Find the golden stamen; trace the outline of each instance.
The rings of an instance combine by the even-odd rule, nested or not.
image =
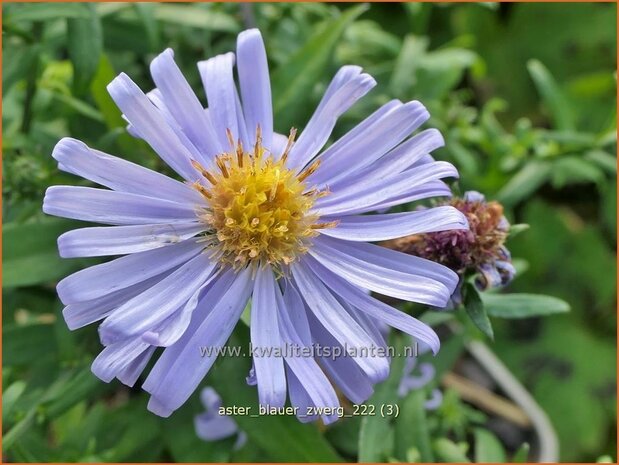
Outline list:
[[[298,176],[299,181],[302,182],[309,176],[317,170],[321,163],[321,159],[319,159],[315,161]]]
[[[193,183],[193,187],[197,190],[205,197],[211,200],[212,196],[212,195],[208,189],[207,189],[201,184],[197,181]]]
[[[234,141],[234,138],[232,133],[230,129],[228,127],[226,130],[226,135],[231,148],[234,149],[236,145]]]
[[[293,127],[290,131],[285,149],[281,157],[281,159],[285,162],[287,159],[288,155],[293,143],[296,136],[297,130]]]
[[[327,229],[336,227],[339,223],[339,222],[340,221],[336,220],[335,221],[327,222],[313,224],[309,227],[312,229]]]
[[[222,174],[225,178],[229,178],[229,173],[226,166],[225,161],[222,157],[217,157],[216,159],[216,163],[222,173]]]
[[[243,160],[244,154],[242,144],[240,140],[239,140],[236,151],[237,157],[237,164],[239,168],[243,168]]]
[[[212,185],[216,185],[217,181],[215,177],[210,173],[197,161],[192,159],[191,162],[192,166],[198,171],[199,171],[201,175],[211,182]]]

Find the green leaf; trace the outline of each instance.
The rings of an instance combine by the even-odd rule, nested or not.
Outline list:
[[[160,29],[155,17],[155,11],[160,4],[150,3],[143,2],[145,3],[134,3],[133,6],[138,16],[142,22],[149,42],[152,50],[159,50],[159,41]]]
[[[569,304],[562,300],[551,296],[519,293],[511,294],[493,294],[483,293],[482,299],[489,315],[495,317],[515,319],[550,315],[560,313],[567,313],[570,309]]]
[[[425,463],[434,462],[434,456],[432,450],[425,409],[426,392],[423,388],[411,392],[401,404],[400,408],[400,412],[395,424],[395,450],[396,456],[403,461],[408,461],[408,455],[411,448],[417,449],[419,456],[419,461]]]
[[[2,90],[4,95],[6,95],[11,87],[17,82],[28,77],[34,68],[35,63],[41,52],[41,44],[32,44],[34,45],[26,46],[21,48],[15,47],[15,50],[11,53],[15,56],[19,56],[19,59],[10,59],[6,60],[2,71]]]
[[[442,311],[434,311],[430,310],[423,313],[418,319],[423,322],[432,327],[435,327],[452,320],[455,318],[454,313]]]
[[[479,162],[477,154],[467,148],[458,141],[459,137],[452,134],[455,132],[453,130],[448,139],[446,145],[455,163],[461,173],[470,173],[471,177],[479,172]]]
[[[103,34],[100,20],[93,5],[89,3],[86,7],[89,13],[88,17],[82,18],[72,18],[67,20],[67,44],[69,56],[73,64],[74,72],[73,85],[77,94],[83,94],[88,88],[97,70],[103,46]]]
[[[90,397],[93,393],[104,390],[108,387],[104,383],[91,372],[90,365],[82,368],[77,368],[63,373],[47,391],[39,411],[45,418],[49,419],[54,418],[64,413],[81,401]]]
[[[20,397],[23,393],[26,387],[26,381],[19,380],[10,385],[7,389],[4,390],[2,398],[2,415],[3,423],[6,424],[8,419],[11,415],[16,402]]]
[[[426,362],[433,363],[435,370],[435,379],[441,379],[444,374],[451,370],[460,358],[465,349],[463,332],[461,332],[452,335],[444,341],[441,341],[440,355],[435,356],[430,352],[420,355],[419,360],[420,363]]]
[[[61,18],[88,18],[90,15],[88,5],[79,3],[25,3],[19,5],[19,8],[14,8],[5,20],[8,22],[31,21],[39,21],[43,22]]]
[[[616,235],[617,219],[617,183],[616,179],[611,183],[607,183],[602,190],[602,199],[600,203],[601,215],[606,225],[614,236]]]
[[[531,161],[524,166],[517,174],[513,176],[510,180],[500,191],[497,196],[498,200],[507,206],[514,206],[532,194],[547,181],[551,173],[551,164],[543,161]]]
[[[476,428],[474,432],[475,442],[475,463],[504,463],[506,460],[506,454],[502,445],[495,435],[486,429],[480,428]]]
[[[439,438],[433,442],[433,447],[436,454],[441,462],[471,463],[470,461],[460,446],[448,439],[444,438]]]
[[[240,429],[246,433],[250,441],[262,449],[272,461],[281,462],[338,462],[342,461],[314,424],[301,424],[296,417],[287,415],[263,415],[258,418],[247,415],[236,415],[234,417]],[[259,409],[257,399],[258,394],[255,387],[246,385],[245,377],[249,370],[251,365],[249,357],[226,357],[212,369],[207,379],[208,383],[214,387],[221,396],[226,406],[250,407],[250,414],[259,414]],[[246,347],[249,340],[248,328],[243,325],[237,325],[235,332],[227,344]]]
[[[517,449],[512,458],[512,462],[515,463],[524,463],[529,462],[529,452],[530,448],[529,444],[525,442]]]
[[[333,444],[336,449],[346,455],[356,457],[359,452],[359,432],[362,419],[362,416],[355,416],[335,423],[326,431],[326,436],[330,443]]]
[[[610,455],[602,455],[596,459],[596,463],[615,463],[615,462]]]
[[[556,161],[553,166],[551,178],[552,185],[556,188],[561,188],[569,184],[590,183],[599,183],[604,180],[605,176],[601,169],[595,165],[577,156],[565,156]]]
[[[421,58],[425,54],[428,44],[427,38],[419,38],[408,34],[404,39],[400,52],[396,60],[389,86],[392,92],[395,97],[405,98],[409,90],[414,86],[416,81],[415,74]]]
[[[563,318],[548,318],[538,327],[539,333],[524,344],[515,344],[518,339],[499,338],[495,346],[497,354],[518,379],[527,381],[527,388],[546,413],[557,432],[561,444],[570,445],[560,449],[560,462],[574,462],[583,457],[594,457],[608,446],[607,438],[613,431],[616,420],[615,394],[617,349],[614,338],[601,336],[599,332],[594,332],[578,318],[574,318],[570,315]],[[574,429],[574,423],[566,419],[576,419],[581,427]],[[602,392],[606,392],[609,400],[605,402],[601,401]]]
[[[156,19],[164,22],[177,24],[183,26],[195,27],[203,30],[232,32],[236,32],[241,28],[235,18],[225,13],[204,8],[204,5],[196,4],[165,4],[159,3],[154,10],[154,15]]]
[[[56,242],[59,235],[74,227],[75,223],[70,220],[45,220],[41,222],[21,224],[7,223],[3,229],[3,246],[4,251],[3,264],[3,288],[37,284],[54,280],[64,276],[83,265],[90,260],[61,259],[58,254]]]
[[[463,299],[463,303],[467,313],[477,328],[481,330],[486,336],[492,340],[494,339],[494,335],[491,323],[486,312],[485,307],[477,290],[473,284],[467,282],[463,286],[462,291]]]
[[[376,414],[375,416],[366,416],[362,418],[359,436],[359,449],[358,462],[379,462],[383,461],[392,455],[391,449],[392,445],[385,439],[392,434],[392,428],[390,424],[390,419]],[[378,409],[381,405],[394,404],[398,402],[398,396],[397,391],[404,368],[406,358],[401,356],[393,359],[390,370],[390,374],[387,380],[377,386],[374,393],[365,404],[374,406]],[[393,336],[392,344],[396,354],[402,354],[405,346],[405,341],[401,335]]]
[[[57,92],[52,92],[53,97],[60,102],[66,105],[72,109],[78,114],[89,118],[95,121],[99,122],[103,122],[103,118],[99,111],[91,106],[87,103],[82,100],[72,97],[72,96]]]
[[[321,28],[309,38],[306,43],[273,73],[271,81],[274,92],[274,111],[276,120],[288,125],[299,124],[299,116],[305,113],[305,106],[311,95],[311,90],[317,82],[321,80],[326,66],[337,42],[348,25],[367,9],[367,5],[359,5],[348,9],[340,16],[323,24]]]
[[[601,150],[592,150],[585,153],[584,158],[585,159],[596,164],[612,175],[617,175],[617,158],[605,151]]]
[[[49,324],[32,324],[20,326],[12,324],[5,326],[3,334],[4,338],[3,345],[3,349],[4,353],[3,362],[5,366],[34,364],[40,361],[48,359],[55,356],[57,352],[57,345],[53,330],[53,326]]]
[[[437,50],[426,54],[420,59],[420,63],[417,71],[417,83],[414,88],[417,96],[424,99],[437,99],[444,96],[460,82],[465,70],[471,66],[478,57],[475,53],[466,49],[453,47]]]
[[[526,223],[519,223],[521,224],[516,224],[510,225],[509,232],[509,239],[512,239],[521,233],[530,229],[530,225]]]
[[[89,367],[67,370],[51,384],[44,393],[39,402],[34,404],[21,420],[10,429],[3,438],[2,446],[4,451],[9,449],[24,435],[32,428],[35,421],[50,420],[57,417],[97,391],[105,389],[106,385],[93,375]]]
[[[528,70],[557,128],[561,130],[570,130],[575,129],[575,116],[574,111],[563,93],[546,67],[538,60],[532,59],[527,64]]]

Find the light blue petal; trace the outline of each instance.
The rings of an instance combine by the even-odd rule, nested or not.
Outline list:
[[[400,194],[389,198],[369,207],[361,205],[348,211],[348,214],[352,214],[363,213],[371,211],[380,211],[394,206],[425,199],[437,197],[441,197],[452,198],[452,193],[450,187],[442,181],[430,181],[404,194]]]
[[[346,397],[356,404],[362,403],[372,395],[373,391],[373,384],[359,366],[349,357],[322,357],[320,361],[331,380],[339,387]],[[318,321],[315,317],[310,316],[312,333],[316,341],[321,347],[338,348],[343,349],[341,345]]]
[[[160,275],[108,294],[92,300],[69,304],[63,310],[63,316],[69,329],[74,330],[83,327],[106,317],[115,309],[124,303],[152,286],[161,280],[171,272],[167,271]]]
[[[116,374],[118,380],[127,386],[133,387],[140,376],[146,367],[156,348],[154,347],[150,347],[139,355],[121,371]]]
[[[384,303],[360,290],[332,272],[328,270],[313,259],[308,257],[306,261],[307,264],[317,276],[339,296],[360,311],[364,312],[376,319],[380,319],[389,325],[400,330],[429,345],[434,353],[438,352],[440,346],[440,342],[438,337],[432,328],[411,316]]]
[[[322,182],[329,185],[334,185],[337,181],[350,176],[355,176],[355,172],[367,166],[371,165],[378,159],[401,142],[429,118],[429,114],[424,106],[416,100],[397,107],[376,121],[361,134],[347,143],[337,146],[337,150],[328,149],[320,156],[321,164],[319,171],[330,174],[327,179],[323,173]],[[315,181],[308,178],[308,182]]]
[[[220,144],[213,127],[206,118],[202,105],[177,65],[174,61],[172,49],[167,49],[155,58],[150,65],[151,75],[161,94],[166,106],[188,138],[207,158],[211,158],[220,153],[224,147]]]
[[[47,214],[61,217],[112,225],[122,225],[160,223],[183,223],[195,221],[196,217],[194,204],[185,204],[134,194],[80,186],[52,186],[47,189],[44,199],[43,210]]]
[[[93,362],[91,369],[94,374],[104,382],[109,382],[120,373],[125,371],[139,356],[149,349],[149,345],[137,339],[132,339],[107,346],[103,350],[96,358]]]
[[[148,410],[157,415],[161,417],[167,418],[172,414],[174,410],[168,407],[157,398],[151,397],[147,405]]]
[[[303,423],[308,423],[318,419],[318,415],[309,415],[310,409],[315,407],[313,402],[305,390],[303,386],[289,366],[286,366],[286,372],[288,381],[290,402],[291,406],[298,409],[296,415],[299,421]]]
[[[450,206],[439,206],[419,211],[385,214],[350,216],[342,217],[336,227],[323,229],[320,233],[327,236],[356,242],[379,241],[403,237],[409,235],[457,229],[468,229],[468,222],[465,215],[455,208]]]
[[[278,307],[275,293],[280,292],[276,285],[271,266],[259,268],[256,272],[252,297],[250,330],[252,346],[254,351],[253,361],[256,375],[259,399],[260,404],[275,407],[283,407],[286,400],[286,383],[283,358],[270,355],[265,356],[265,351],[282,350],[282,340],[280,334],[278,319]]]
[[[126,74],[120,73],[107,87],[112,98],[138,133],[157,153],[167,164],[185,179],[189,181],[195,181],[198,177],[197,173],[191,164],[192,154],[181,141],[176,133],[166,121],[160,110],[156,108],[150,100]]]
[[[212,160],[207,154],[203,154],[193,143],[187,136],[176,119],[172,114],[165,103],[163,96],[160,90],[156,88],[146,94],[147,96],[160,112],[164,119],[183,145],[191,155],[192,158],[200,162],[205,166],[209,166]],[[205,117],[208,124],[211,124],[207,111],[205,111]],[[126,128],[131,130],[135,133],[135,128],[131,128],[131,124]],[[136,135],[141,138],[139,134]]]
[[[318,320],[334,337],[338,342],[352,351],[351,357],[372,380],[380,380],[384,378],[389,369],[388,361],[377,358],[363,357],[362,355],[376,345],[372,339],[354,319],[350,316],[313,272],[302,263],[296,263],[291,266],[294,282],[311,310]]]
[[[464,199],[469,202],[484,202],[485,200],[485,196],[479,192],[475,191],[466,191],[464,195]]]
[[[435,373],[435,367],[430,363],[421,363],[418,368],[419,374],[409,374],[402,377],[398,390],[398,394],[400,397],[404,397],[411,391],[420,389],[424,387],[434,379]]]
[[[133,285],[157,276],[186,262],[196,255],[204,248],[203,244],[198,243],[193,240],[188,240],[181,243],[166,247],[129,255],[81,270],[65,278],[58,283],[57,288],[58,295],[63,303],[68,304],[96,299],[119,290],[128,288]]]
[[[196,204],[204,203],[202,197],[196,190],[174,179],[123,159],[90,148],[81,141],[70,138],[63,138],[55,145],[52,155],[58,162],[60,167],[65,170],[113,190],[137,194],[180,202],[186,202]]]
[[[186,303],[197,290],[204,285],[217,266],[218,265],[202,252],[158,283],[113,311],[99,327],[100,338],[105,345],[125,338],[142,334],[147,331],[152,330],[160,323]]]
[[[352,306],[344,299],[335,294],[336,297],[340,303],[355,320],[374,340],[377,346],[383,347],[387,348],[387,343],[385,337],[389,327],[379,320],[376,320],[372,317],[364,312],[359,311],[354,307]],[[382,332],[378,325],[382,325],[387,331]]]
[[[185,304],[168,317],[155,329],[145,332],[142,336],[143,341],[158,347],[167,347],[175,343],[185,332],[189,326],[194,311],[204,290],[219,276],[214,274],[207,279],[205,283],[196,290]]]
[[[200,400],[203,406],[211,413],[215,413],[223,404],[221,397],[213,387],[207,386],[200,393]]]
[[[235,58],[233,53],[226,53],[198,63],[198,67],[204,88],[205,88],[209,109],[211,110],[213,126],[221,147],[228,149],[230,145],[225,131],[230,130],[235,141],[240,138],[240,133],[238,125],[236,102],[236,88],[233,75],[234,62]]]
[[[196,416],[194,422],[197,436],[206,441],[214,441],[229,437],[239,433],[238,426],[232,417],[224,415],[220,415],[218,411],[223,404],[220,396],[212,387],[208,386],[204,388],[200,394],[201,401],[206,409],[206,412]],[[237,444],[237,448],[243,444]]]
[[[271,149],[273,129],[273,122],[271,90],[266,51],[259,29],[250,29],[240,33],[237,39],[237,65],[242,103],[248,137],[250,146],[255,144],[256,130],[259,125],[262,132],[263,144],[267,149]]]
[[[312,336],[310,330],[305,304],[298,291],[292,283],[288,279],[285,284],[283,295],[283,307],[285,308],[291,324],[294,328],[303,345],[307,346],[311,346],[312,342]]]
[[[477,268],[480,274],[475,280],[477,287],[481,290],[486,290],[491,288],[500,286],[502,282],[501,276],[499,273],[499,271],[494,263],[484,263]]]
[[[383,105],[376,110],[369,116],[363,120],[337,140],[330,146],[321,153],[318,157],[326,160],[335,156],[339,153],[342,153],[345,148],[354,143],[357,138],[362,137],[364,133],[370,129],[373,125],[387,114],[403,105],[400,100],[394,99]],[[319,169],[308,177],[308,182],[317,185],[325,185],[327,180],[335,174],[325,170]]]
[[[329,380],[322,371],[314,359],[315,358],[304,356],[302,353],[297,356],[286,356],[286,363],[311,400],[312,404],[318,406],[335,408],[339,407],[339,402],[336,394]],[[277,309],[279,317],[279,324],[283,340],[289,347],[310,348],[304,340],[306,334],[309,330],[309,325],[305,329],[302,324],[308,324],[306,319],[300,325],[300,319],[293,320],[290,315],[280,291],[276,290]],[[327,416],[329,422],[330,416]]]
[[[207,226],[203,223],[195,222],[176,223],[84,228],[72,230],[61,235],[58,239],[59,255],[64,258],[81,257],[88,257],[130,254],[159,248],[175,244],[191,238],[205,230]]]
[[[346,175],[337,179],[333,178],[328,181],[329,188],[333,191],[340,190],[355,184],[372,182],[401,172],[416,165],[434,161],[428,153],[444,145],[444,139],[438,130],[431,128],[421,132],[394,148],[374,162],[359,169],[357,164],[352,164],[344,170]],[[313,176],[317,175],[322,172],[322,164],[321,169],[316,171]],[[313,179],[309,176],[308,183],[313,183]],[[321,186],[327,186],[324,182]]]
[[[385,178],[361,185],[354,185],[340,191],[336,191],[327,196],[318,199],[312,209],[322,216],[329,215],[335,215],[350,214],[359,212],[359,208],[363,209],[371,206],[375,206],[393,197],[402,196],[409,194],[414,194],[416,189],[426,183],[448,177],[458,177],[458,172],[452,164],[442,161],[428,163]]]
[[[383,247],[375,246],[371,244],[346,242],[321,236],[314,239],[314,244],[308,253],[325,267],[354,285],[385,295],[405,300],[441,307],[446,304],[453,290],[444,283],[432,277],[436,272],[434,266],[424,267],[425,263],[419,262],[409,262],[415,266],[399,269],[368,260],[372,255],[380,259],[387,254],[381,254]],[[452,279],[451,273],[445,272],[440,275],[443,281]],[[392,251],[406,257],[404,253]]]
[[[230,417],[222,415],[215,415],[203,414],[195,417],[194,424],[197,436],[201,439],[208,442],[215,441],[230,437],[238,433],[238,427],[235,421]]]
[[[339,83],[333,91],[324,95],[321,102],[290,152],[288,160],[288,166],[300,169],[314,158],[327,141],[339,117],[350,108],[353,104],[367,93],[370,89],[376,85],[376,81],[370,76],[361,72],[359,67],[343,66],[333,79]]]
[[[443,400],[443,395],[440,389],[433,389],[431,392],[431,397],[425,401],[424,406],[426,410],[434,410],[438,409],[441,405]]]
[[[142,387],[146,391],[151,393],[155,391],[164,379],[172,365],[176,363],[177,359],[202,323],[208,316],[219,302],[235,280],[236,276],[235,272],[230,268],[222,272],[206,287],[204,295],[201,296],[197,306],[194,311],[189,326],[178,341],[164,350],[154,366]]]
[[[149,387],[152,395],[148,408],[158,414],[171,412],[179,408],[189,397],[197,387],[215,361],[217,353],[208,354],[203,356],[199,350],[201,346],[220,347],[226,342],[240,317],[251,293],[252,285],[250,268],[237,273],[235,280],[194,332],[190,333],[188,339],[183,338],[166,350],[174,349],[179,344],[179,350],[171,363],[167,367],[163,376],[149,385],[145,384],[144,388]],[[208,299],[206,295],[201,303]]]

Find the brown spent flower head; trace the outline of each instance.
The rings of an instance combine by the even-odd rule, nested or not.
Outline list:
[[[443,204],[453,206],[465,215],[469,223],[470,230],[451,230],[410,236],[382,243],[387,247],[441,263],[462,275],[468,271],[481,273],[477,286],[484,288],[507,284],[513,278],[514,272],[509,252],[504,245],[509,233],[509,224],[503,214],[503,206],[495,201],[486,202],[482,194],[470,190],[463,198],[454,198]]]

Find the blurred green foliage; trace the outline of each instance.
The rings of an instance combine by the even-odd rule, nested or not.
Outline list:
[[[517,319],[528,299],[521,295],[517,307],[495,295],[482,296],[494,323],[495,350],[548,412],[559,434],[562,460],[585,461],[616,452],[616,397],[616,4],[408,4],[334,5],[316,3],[240,4],[66,3],[3,4],[3,250],[3,454],[12,461],[228,461],[276,460],[295,461],[379,460],[419,461],[502,461],[508,455],[492,432],[480,428],[485,417],[447,390],[442,408],[433,413],[420,408],[424,396],[414,392],[400,403],[407,413],[395,423],[379,418],[345,419],[324,432],[286,417],[258,421],[238,418],[252,445],[233,452],[233,439],[206,444],[193,433],[193,416],[202,409],[195,397],[168,421],[147,413],[145,395],[115,383],[106,386],[91,375],[88,366],[99,349],[95,327],[69,333],[60,316],[61,306],[54,293],[54,282],[91,261],[59,259],[55,243],[58,234],[75,226],[74,222],[45,218],[40,209],[46,186],[84,182],[57,170],[50,153],[55,143],[64,136],[76,137],[97,148],[161,170],[165,169],[144,143],[127,136],[121,116],[104,88],[119,71],[127,72],[145,91],[153,88],[147,72],[150,60],[165,47],[173,47],[178,63],[204,102],[195,62],[235,47],[236,34],[245,27],[261,27],[271,63],[276,129],[285,134],[292,125],[302,129],[336,69],[343,64],[360,64],[379,81],[377,88],[342,117],[334,135],[340,135],[382,103],[394,98],[423,101],[432,114],[430,125],[440,128],[448,143],[435,156],[455,162],[462,176],[455,190],[477,190],[504,203],[509,220],[531,226],[509,242],[520,272],[510,289],[522,293],[550,294],[568,301],[573,312],[544,318]],[[208,378],[229,403],[256,403],[254,390],[243,384],[247,360],[220,361]],[[463,349],[461,338],[446,340],[436,364],[439,374],[449,369]],[[529,315],[563,311],[554,300],[536,301]],[[392,401],[394,378],[379,387],[372,401]],[[513,461],[523,461],[526,448],[512,454]],[[243,326],[233,336],[245,340]]]

